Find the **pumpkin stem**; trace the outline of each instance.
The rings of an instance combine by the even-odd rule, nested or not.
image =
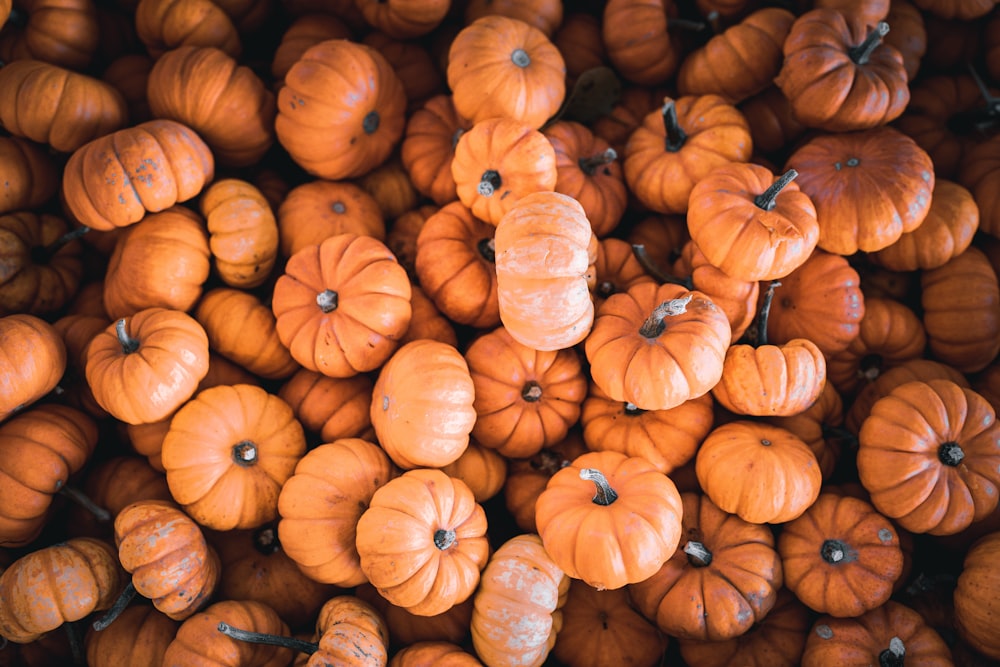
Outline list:
[[[248,467],[255,464],[258,459],[258,452],[256,444],[249,440],[243,440],[232,447],[232,458],[237,464],[244,467]]]
[[[526,68],[531,64],[531,57],[524,49],[518,48],[511,53],[511,60],[517,67]]]
[[[582,171],[589,176],[593,176],[598,168],[611,163],[618,157],[617,153],[613,148],[609,148],[604,151],[589,157],[581,158],[577,161]]]
[[[596,487],[596,493],[592,500],[596,504],[604,506],[608,506],[617,500],[618,496],[616,492],[612,489],[605,476],[599,470],[587,468],[581,469],[579,475],[581,479],[592,481]]]
[[[456,150],[457,144],[466,131],[466,130],[462,128],[457,128],[453,134],[451,143],[452,151]]]
[[[495,263],[495,241],[493,237],[486,239],[481,239],[477,244],[477,249],[481,256],[487,261],[491,263]]]
[[[661,334],[666,327],[665,318],[686,313],[686,306],[692,300],[693,295],[689,293],[683,297],[666,301],[657,306],[639,329],[639,334],[647,338],[656,338]]]
[[[748,337],[754,347],[766,346],[768,343],[767,331],[770,311],[774,296],[774,290],[782,284],[778,281],[771,281],[763,298],[761,307],[758,313],[756,323]]]
[[[856,446],[858,442],[857,436],[846,429],[841,427],[833,426],[826,424],[821,424],[821,434],[824,439],[833,440],[840,440],[845,441]]]
[[[455,544],[457,537],[455,531],[450,529],[440,529],[434,532],[433,540],[435,547],[442,551],[449,548]]]
[[[116,322],[115,328],[117,337],[122,349],[123,354],[130,354],[136,352],[140,346],[140,341],[129,336],[126,330],[126,320],[123,318]]]
[[[848,49],[848,55],[855,64],[859,65],[863,65],[867,64],[872,52],[881,44],[883,39],[889,33],[889,24],[881,20],[874,29],[869,32],[862,43]]]
[[[563,468],[569,465],[570,462],[552,450],[546,449],[542,449],[537,456],[531,459],[530,464],[533,469],[540,470],[551,476]]]
[[[606,298],[618,292],[617,286],[611,280],[605,280],[596,284],[594,291],[595,295],[602,298]]]
[[[51,243],[45,246],[40,246],[32,249],[32,261],[36,264],[46,264],[66,245],[81,238],[87,233],[91,231],[91,228],[84,226],[80,226],[66,233]]]
[[[761,194],[754,198],[754,204],[763,210],[770,211],[774,209],[776,205],[776,198],[790,182],[796,178],[798,174],[795,169],[789,169]]]
[[[61,486],[58,492],[71,500],[92,514],[96,520],[102,523],[110,521],[111,516],[109,511],[99,506],[85,494],[77,488],[70,486]]]
[[[683,548],[684,553],[687,554],[689,563],[695,567],[705,567],[711,564],[713,559],[712,553],[700,542],[692,541],[688,541]]]
[[[323,313],[328,313],[337,309],[338,305],[338,292],[327,289],[317,295],[316,302]]]
[[[680,28],[682,30],[695,33],[703,31],[710,26],[706,22],[690,20],[691,19],[671,18],[668,21],[668,27]]]
[[[686,140],[687,136],[680,126],[677,115],[675,101],[672,99],[667,99],[662,108],[662,115],[666,134],[665,143],[665,150],[668,152],[678,152],[683,146]]]
[[[233,639],[250,643],[269,645],[287,648],[310,655],[316,652],[319,648],[318,644],[290,637],[250,631],[235,628],[224,622],[220,622],[216,628],[219,632]]]
[[[86,667],[87,663],[84,646],[80,634],[79,621],[63,623],[64,629],[70,649],[72,664],[79,667]]]
[[[986,104],[987,108],[986,114],[991,119],[1000,113],[1000,98],[993,96],[985,83],[971,62],[968,66],[970,73],[979,90],[982,97]]]
[[[944,464],[953,467],[958,466],[965,457],[964,451],[958,443],[953,441],[949,441],[941,444],[938,451],[938,458]]]
[[[646,411],[640,408],[639,408],[634,404],[630,402],[626,402],[624,406],[624,414],[630,416],[635,416],[643,414]]]
[[[502,185],[502,181],[499,173],[494,170],[488,170],[483,173],[477,190],[480,195],[486,197],[492,196]]]
[[[528,402],[536,402],[542,398],[542,388],[537,381],[531,380],[526,383],[522,389],[521,395],[522,399]]]
[[[120,615],[128,606],[137,594],[134,585],[130,579],[111,607],[98,619],[93,622],[92,626],[95,631],[101,631],[105,629],[120,616]]]
[[[676,277],[666,272],[653,262],[646,249],[643,244],[632,244],[633,253],[639,263],[646,272],[662,284],[665,283],[674,284],[682,286],[689,290],[693,289],[693,285],[690,278],[685,279]]]
[[[856,561],[856,553],[848,545],[841,541],[828,539],[823,542],[820,551],[821,556],[825,562],[835,565],[839,563],[846,563]]]
[[[902,641],[897,635],[890,639],[888,648],[879,654],[879,663],[880,667],[904,667],[905,646]]]
[[[365,133],[370,135],[375,133],[378,129],[380,124],[380,117],[377,111],[373,110],[365,116],[362,123],[362,127]]]
[[[277,531],[273,523],[261,527],[254,532],[252,539],[255,550],[263,555],[272,555],[276,553],[280,550],[280,543],[278,539]]]
[[[29,14],[15,6],[11,8],[8,16],[7,23],[19,30],[23,29],[27,26]]]

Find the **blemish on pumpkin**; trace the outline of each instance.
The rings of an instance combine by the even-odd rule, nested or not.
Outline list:
[[[883,542],[891,542],[893,537],[892,532],[886,528],[881,528],[877,534],[879,539]]]
[[[388,396],[384,396],[382,402],[382,408],[384,411],[388,410],[389,406],[389,398]]]
[[[818,636],[823,639],[832,639],[834,635],[833,631],[828,625],[824,624],[816,625],[815,631]]]

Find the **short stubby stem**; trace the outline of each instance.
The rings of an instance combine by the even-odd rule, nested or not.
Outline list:
[[[890,639],[888,648],[882,651],[879,655],[879,667],[904,667],[905,645],[897,635]]]
[[[363,118],[362,126],[365,133],[370,135],[375,133],[378,129],[380,124],[380,117],[377,111],[371,111]]]
[[[517,67],[526,68],[531,64],[531,57],[524,49],[518,48],[511,53],[511,60]]]
[[[317,295],[316,300],[317,304],[323,313],[328,313],[334,311],[338,306],[338,292],[327,289]]]
[[[477,190],[480,195],[486,197],[492,196],[502,186],[502,180],[499,173],[494,170],[488,170],[483,173],[479,184]]]
[[[593,176],[599,167],[612,163],[618,157],[616,152],[613,148],[609,148],[604,151],[595,155],[588,157],[579,159],[578,163],[582,171],[589,176]]]
[[[450,530],[438,529],[434,534],[433,541],[436,548],[440,550],[446,550],[455,544],[457,537],[454,530]]]
[[[521,395],[522,399],[528,402],[536,402],[540,400],[542,396],[542,388],[540,384],[533,380],[527,381],[522,389]]]
[[[245,467],[250,466],[256,463],[258,459],[258,450],[255,443],[248,440],[243,440],[232,447],[232,459],[238,464]]]
[[[683,548],[684,553],[687,554],[689,563],[695,567],[705,567],[711,564],[713,557],[711,552],[705,547],[703,543],[694,541],[688,541]]]
[[[955,467],[959,465],[964,460],[965,456],[964,451],[958,443],[953,441],[949,441],[941,444],[938,450],[938,459],[945,465]]]
[[[856,559],[856,554],[850,546],[839,540],[833,539],[828,539],[823,542],[820,551],[820,555],[826,563],[833,564],[852,562]]]

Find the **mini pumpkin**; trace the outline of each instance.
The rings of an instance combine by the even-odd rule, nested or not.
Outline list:
[[[209,234],[209,246],[213,256],[216,270],[225,284],[239,288],[250,288],[259,286],[268,279],[277,257],[278,247],[278,229],[274,214],[263,194],[250,183],[237,179],[222,179],[211,184],[203,194],[199,202],[201,212],[206,221]]]
[[[23,211],[0,215],[0,315],[19,313],[46,315],[62,309],[77,291],[83,270],[80,254],[80,244],[76,240],[82,232],[71,232],[65,221],[56,216]]]
[[[67,357],[65,344],[57,331],[47,322],[33,315],[15,314],[0,318],[0,422],[44,396],[58,384],[66,368]]]

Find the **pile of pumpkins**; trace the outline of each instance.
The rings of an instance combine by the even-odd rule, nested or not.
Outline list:
[[[1000,116],[1000,12],[994,0],[20,0],[0,3],[0,665],[178,666],[339,665],[795,666],[1000,665]]]

